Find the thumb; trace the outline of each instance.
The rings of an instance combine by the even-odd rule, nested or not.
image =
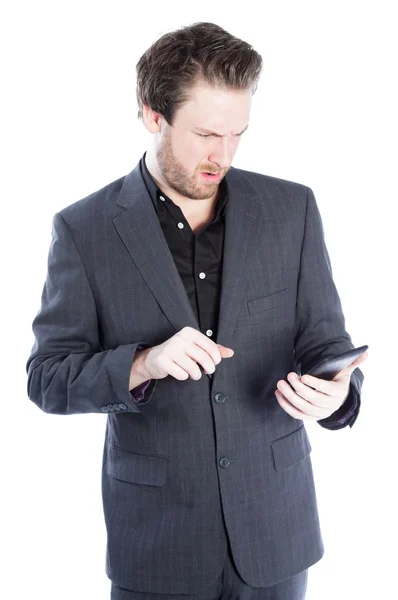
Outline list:
[[[355,368],[367,360],[368,356],[368,351],[366,351],[357,358],[354,362],[349,365],[348,365],[347,369],[348,369],[352,372]]]
[[[222,354],[226,354],[230,356],[231,356],[235,353],[234,352],[231,348],[226,347],[221,344],[217,344],[217,345],[222,353]]]
[[[357,358],[356,360],[349,364],[349,365],[339,372],[338,376],[336,376],[336,379],[345,378],[343,377],[351,376],[351,373],[361,364],[367,360],[368,356],[368,351],[366,351]]]

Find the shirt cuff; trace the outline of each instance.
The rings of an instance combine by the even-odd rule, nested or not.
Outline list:
[[[345,401],[341,407],[331,415],[324,419],[318,420],[318,422],[322,427],[333,430],[342,428],[348,425],[352,427],[358,415],[360,403],[360,396],[352,380],[350,383],[349,393]]]
[[[152,379],[150,379],[145,382],[144,382],[132,390],[130,392],[131,398],[134,403],[140,402],[140,401],[144,399],[145,393],[149,386],[152,381]]]

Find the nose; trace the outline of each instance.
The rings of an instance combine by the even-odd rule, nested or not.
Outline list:
[[[230,138],[229,136],[225,136],[217,139],[213,151],[209,156],[209,161],[216,165],[219,170],[224,170],[229,168],[232,162],[233,157],[236,151],[237,143],[236,138]]]

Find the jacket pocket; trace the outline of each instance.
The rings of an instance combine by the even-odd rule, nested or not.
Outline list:
[[[269,316],[273,316],[274,312],[273,309],[284,306],[287,288],[284,288],[276,293],[247,301],[248,310],[250,314],[255,314],[261,312],[270,310]]]
[[[289,434],[281,438],[274,440],[271,444],[273,455],[275,469],[278,471],[298,463],[310,454],[312,449],[305,426],[303,424],[300,428]]]
[[[125,451],[115,446],[109,446],[108,451],[106,469],[107,473],[114,478],[122,481],[144,485],[161,486],[165,484],[168,458],[162,456],[138,454]]]

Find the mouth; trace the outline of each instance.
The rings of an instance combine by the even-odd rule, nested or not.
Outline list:
[[[208,172],[201,172],[201,175],[204,179],[208,181],[217,182],[220,180],[221,176],[221,172],[214,173]]]

